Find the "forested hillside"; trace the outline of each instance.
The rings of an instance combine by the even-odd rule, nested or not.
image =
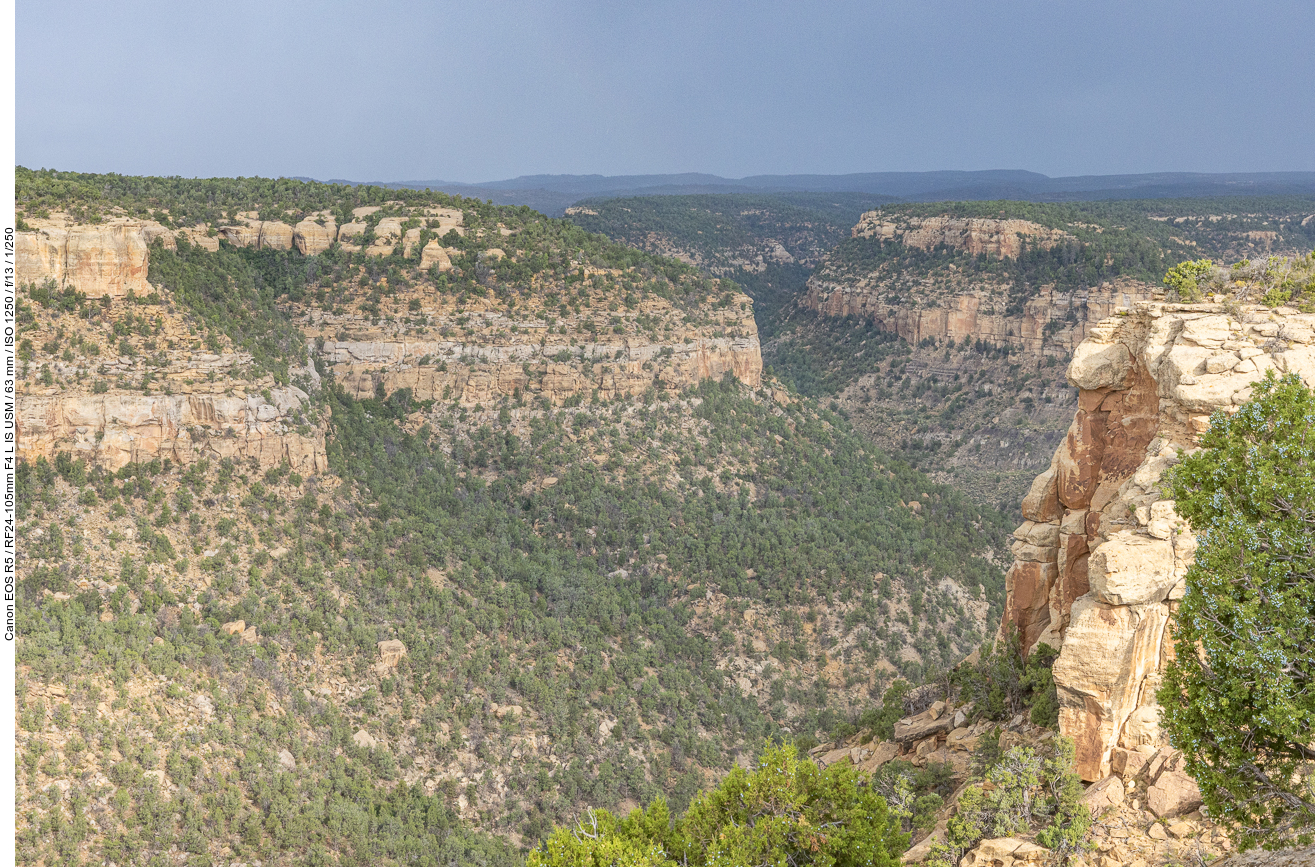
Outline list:
[[[196,859],[281,863],[513,863],[548,830],[589,806],[621,808],[664,794],[677,809],[772,740],[826,738],[868,708],[898,674],[918,678],[972,651],[998,619],[1004,588],[998,566],[1009,522],[866,443],[842,416],[759,377],[750,302],[728,283],[538,214],[434,194],[257,180],[188,181],[19,171],[19,199],[33,248],[63,269],[21,276],[19,766],[20,853],[29,864],[83,857],[141,864],[175,850]],[[98,262],[124,262],[125,281],[89,298],[71,239],[102,239]]]

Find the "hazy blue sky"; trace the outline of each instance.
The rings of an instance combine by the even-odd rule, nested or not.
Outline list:
[[[17,157],[22,166],[140,174],[310,176],[321,178],[490,180],[532,173],[645,173],[701,171],[732,177],[761,173],[1020,168],[1056,175],[1127,172],[1315,170],[1315,1],[983,2],[655,2],[298,2],[230,0],[224,3],[18,0]]]

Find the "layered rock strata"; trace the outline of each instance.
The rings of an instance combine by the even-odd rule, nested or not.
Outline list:
[[[1005,623],[1017,626],[1027,650],[1042,642],[1060,650],[1053,671],[1059,695],[1061,731],[1076,741],[1078,772],[1092,782],[1109,775],[1112,751],[1161,743],[1154,695],[1173,650],[1167,625],[1183,594],[1185,573],[1194,558],[1195,538],[1161,491],[1161,475],[1177,461],[1180,451],[1195,448],[1214,411],[1233,412],[1251,396],[1251,387],[1270,370],[1296,373],[1315,386],[1315,315],[1279,308],[1141,303],[1125,314],[1101,321],[1076,351],[1068,370],[1068,381],[1079,390],[1079,409],[1049,468],[1036,478],[1021,508],[1026,522],[1014,532],[1014,561],[1008,573]]]
[[[19,284],[54,282],[61,288],[71,285],[89,297],[124,297],[131,292],[143,295],[149,292],[147,280],[147,261],[148,247],[142,222],[123,221],[93,225],[60,226],[54,224],[16,234],[16,263]]]
[[[327,470],[323,430],[305,424],[306,393],[294,387],[270,390],[270,400],[260,395],[176,394],[172,395],[86,394],[23,395],[18,402],[18,452],[23,459],[50,458],[61,449],[116,471],[128,463],[167,458],[184,466],[201,459],[249,458],[266,468],[286,463],[306,476]]]
[[[873,275],[851,282],[815,275],[809,282],[803,306],[831,318],[854,317],[869,320],[915,346],[926,339],[983,342],[994,347],[1015,346],[1030,354],[1041,354],[1048,348],[1055,352],[1069,352],[1084,339],[1097,322],[1113,314],[1116,309],[1153,298],[1158,289],[1135,280],[1120,279],[1087,289],[1065,292],[1045,286],[1016,310],[1011,307],[1006,286],[965,283],[947,290],[934,290],[929,279],[925,293],[907,297],[894,291],[880,275]]]
[[[1154,298],[1161,290],[1141,281],[1121,278],[1082,290],[1062,291],[1051,285],[1032,291],[1021,304],[1015,287],[1004,277],[968,274],[950,262],[930,268],[919,277],[904,269],[855,265],[838,249],[826,259],[810,279],[802,306],[829,317],[866,319],[916,345],[925,340],[982,342],[993,347],[1016,347],[1030,354],[1067,354],[1086,337],[1091,327],[1120,307]],[[851,236],[895,243],[919,250],[945,249],[998,260],[1017,258],[1027,248],[1048,248],[1076,239],[1067,232],[1024,220],[950,217],[911,217],[878,211],[866,212],[851,231]]]
[[[864,213],[851,232],[852,237],[896,241],[917,249],[928,250],[941,246],[975,255],[984,255],[998,259],[1016,258],[1026,246],[1048,249],[1066,240],[1075,240],[1069,233],[1033,222],[1019,219],[967,218],[945,216],[917,217],[887,214],[877,210]]]
[[[470,405],[520,393],[559,403],[576,394],[597,392],[604,399],[640,394],[649,388],[678,389],[730,374],[753,388],[761,383],[762,365],[758,335],[747,296],[736,296],[715,325],[681,328],[659,338],[627,325],[599,328],[587,314],[555,328],[542,319],[497,308],[466,315],[471,321],[456,334],[454,311],[438,311],[432,326],[420,331],[389,323],[370,325],[356,316],[333,317],[318,311],[308,316],[304,326],[312,348],[348,391],[361,398],[409,387],[418,400],[450,400]],[[646,303],[638,315],[661,317],[676,314],[667,302],[655,301]]]

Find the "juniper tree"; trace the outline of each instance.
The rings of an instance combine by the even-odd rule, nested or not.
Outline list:
[[[1198,783],[1211,816],[1233,827],[1242,846],[1272,848],[1309,842],[1315,829],[1315,395],[1292,373],[1277,379],[1272,373],[1254,387],[1254,398],[1234,415],[1216,413],[1198,451],[1169,473],[1168,488],[1179,514],[1190,523],[1200,544],[1172,630],[1177,650],[1158,695],[1169,740],[1184,753],[1186,770]]]

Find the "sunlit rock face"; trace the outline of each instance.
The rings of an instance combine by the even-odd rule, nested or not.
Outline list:
[[[1252,386],[1269,370],[1297,373],[1315,386],[1315,316],[1281,308],[1138,303],[1128,312],[1101,321],[1075,350],[1067,378],[1079,391],[1079,409],[1049,468],[1037,478],[1022,505],[1026,521],[1015,533],[1015,560],[1008,573],[1005,623],[1017,627],[1027,650],[1043,642],[1060,650],[1053,671],[1059,694],[1061,732],[1076,740],[1078,771],[1088,781],[1109,775],[1112,749],[1137,747],[1160,735],[1147,721],[1154,718],[1155,692],[1173,651],[1167,624],[1183,592],[1185,572],[1193,561],[1196,539],[1161,491],[1161,477],[1182,451],[1195,448],[1214,410],[1233,412],[1250,398]]]

